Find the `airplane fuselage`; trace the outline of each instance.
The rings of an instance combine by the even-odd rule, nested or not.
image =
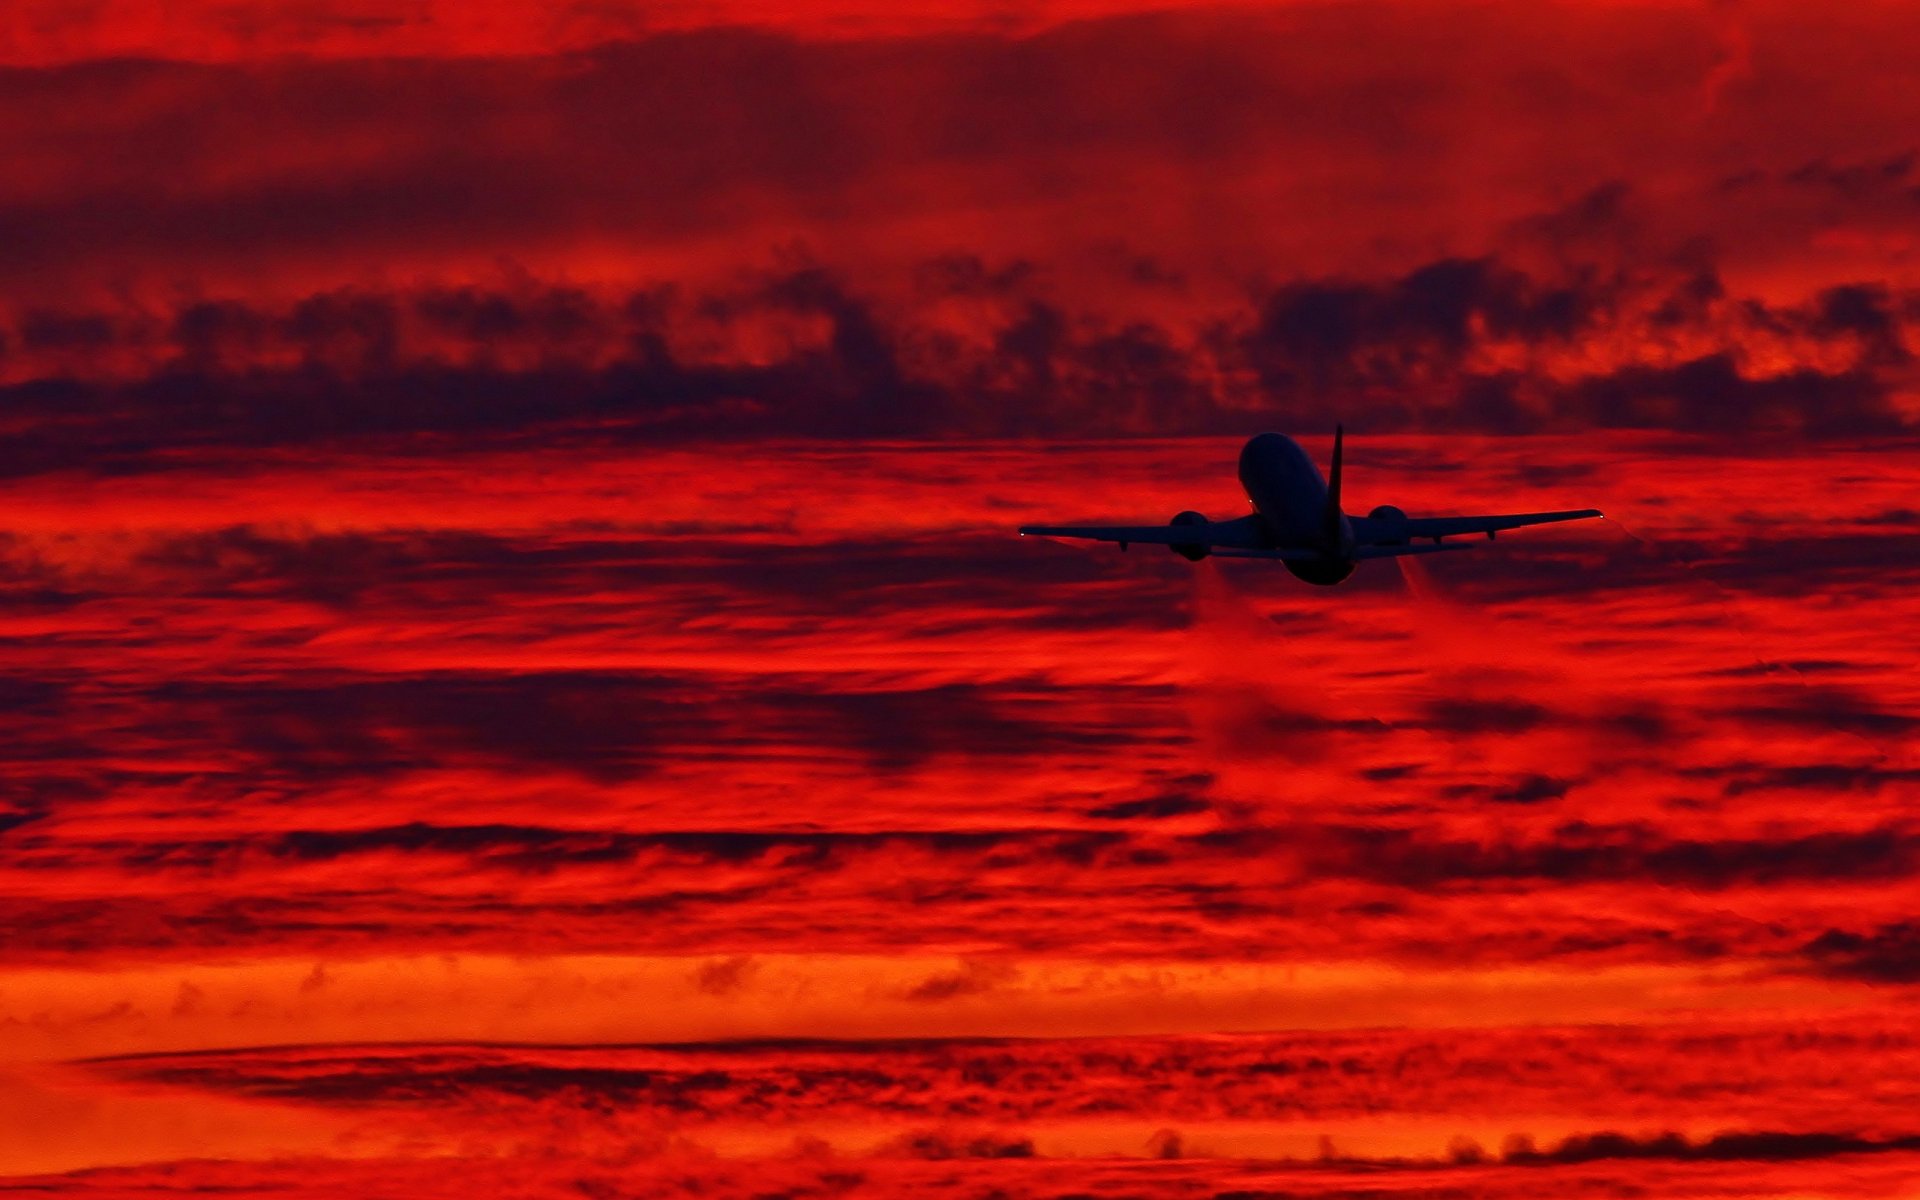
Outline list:
[[[1276,433],[1263,433],[1249,440],[1240,454],[1237,477],[1275,546],[1310,546],[1322,549],[1327,557],[1322,561],[1287,560],[1285,567],[1302,581],[1327,587],[1342,582],[1354,572],[1355,534],[1346,516],[1331,505],[1328,485],[1314,462],[1292,438]]]

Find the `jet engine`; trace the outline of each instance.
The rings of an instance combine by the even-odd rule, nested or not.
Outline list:
[[[1371,510],[1368,514],[1369,521],[1404,523],[1408,518],[1406,513],[1400,508],[1390,505],[1380,505]],[[1390,545],[1406,545],[1410,539],[1402,536],[1391,540],[1380,540],[1375,544]]]
[[[1172,552],[1194,562],[1203,560],[1211,555],[1211,547],[1204,543],[1176,543],[1169,546]],[[1184,511],[1173,517],[1170,522],[1170,526],[1203,526],[1210,523],[1203,514],[1193,511]]]

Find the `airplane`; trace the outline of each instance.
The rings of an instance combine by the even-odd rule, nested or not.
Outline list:
[[[1542,524],[1602,517],[1598,509],[1479,516],[1411,517],[1396,506],[1380,505],[1363,517],[1348,516],[1341,509],[1343,428],[1336,426],[1329,477],[1324,479],[1308,454],[1289,436],[1268,432],[1250,438],[1239,455],[1238,478],[1256,512],[1234,520],[1212,521],[1195,511],[1180,512],[1165,526],[1114,527],[1033,525],[1019,528],[1020,535],[1116,541],[1124,551],[1131,543],[1166,545],[1179,556],[1195,562],[1211,557],[1279,560],[1292,575],[1312,585],[1334,586],[1348,579],[1362,560],[1469,549],[1467,545],[1445,543],[1446,538],[1482,533],[1491,541],[1499,531]]]

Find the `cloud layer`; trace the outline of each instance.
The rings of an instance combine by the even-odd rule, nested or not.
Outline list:
[[[0,930],[0,1170],[40,1194],[249,1193],[558,1195],[1903,1194],[1917,1156],[1910,1079],[1920,829],[1913,817],[1916,428],[1916,17],[1894,6],[1300,3],[1151,10],[1131,3],[783,5],[40,3],[0,13]],[[1022,522],[1244,513],[1230,467],[1246,434],[1280,428],[1322,458],[1336,421],[1349,428],[1348,505],[1436,513],[1601,506],[1609,521],[1537,531],[1399,573],[1377,562],[1330,595],[1262,569],[1018,540]]]

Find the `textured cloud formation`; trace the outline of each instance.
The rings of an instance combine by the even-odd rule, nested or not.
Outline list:
[[[1317,6],[1156,13],[1064,6],[1027,17],[962,5],[915,28],[862,25],[876,14],[709,9],[647,14],[615,5],[539,16],[420,7],[399,18],[324,4],[287,16],[196,6],[165,27],[121,3],[118,22],[20,10],[14,56],[44,66],[0,74],[0,150],[13,166],[0,190],[0,323],[11,470],[147,464],[177,446],[592,430],[601,438],[1229,432],[1261,424],[1502,431],[1607,427],[1857,435],[1904,431],[1912,424],[1914,113],[1874,81],[1900,69],[1913,22],[1884,5],[1811,20],[1782,4],[1727,14],[1684,6]],[[137,56],[88,63],[88,46]]]
[[[1183,273],[1274,267],[1300,251],[1316,272],[1375,246],[1402,262],[1419,247],[1475,238],[1616,181],[1623,164],[1659,203],[1642,227],[1590,202],[1557,226],[1561,233],[1659,242],[1680,232],[1734,237],[1774,224],[1757,255],[1781,251],[1810,223],[1868,234],[1896,227],[1912,113],[1905,98],[1872,85],[1900,67],[1913,17],[1883,5],[1814,18],[1788,5],[1758,5],[1746,18],[1753,70],[1718,87],[1713,111],[1701,113],[1698,95],[1725,56],[1721,34],[1697,7],[1496,5],[1457,13],[1420,5],[1294,6],[1109,16],[1023,32],[972,30],[854,41],[722,26],[542,54],[204,63],[127,59],[9,73],[16,168],[1,211],[22,248],[12,268],[85,279],[106,260],[136,258],[143,272],[186,261],[230,271],[253,255],[311,270],[413,264],[507,245],[526,262],[554,255],[613,264],[634,254],[713,260],[703,235],[725,234],[727,253],[805,232],[888,258],[928,240],[1025,253],[1063,239],[1080,252],[1113,237]],[[1715,196],[1732,226],[1700,225],[1686,193]],[[1844,76],[1825,68],[1842,51],[1855,62]]]
[[[485,1137],[500,1168],[522,1170],[562,1149],[574,1168],[647,1173],[668,1166],[721,1191],[735,1188],[745,1152],[763,1172],[830,1164],[847,1173],[888,1175],[911,1161],[1036,1160],[1019,1178],[1046,1181],[1048,1161],[1087,1172],[1086,1158],[1133,1164],[1136,1188],[1153,1160],[1185,1162],[1193,1183],[1223,1186],[1258,1165],[1297,1190],[1340,1189],[1344,1171],[1364,1171],[1406,1190],[1552,1187],[1565,1166],[1619,1163],[1617,1182],[1648,1177],[1623,1164],[1808,1164],[1831,1180],[1886,1156],[1910,1163],[1916,1139],[1902,1131],[1911,1096],[1887,1052],[1912,1040],[1906,1024],[1757,1025],[1751,1021],[1671,1033],[1582,1027],[1470,1032],[1376,1031],[1238,1037],[1011,1040],[792,1041],[559,1049],[458,1046],[297,1048],[97,1062],[61,1081],[125,1105],[135,1096],[171,1095],[177,1104],[252,1104],[255,1122],[338,1130],[359,1118],[368,1128],[420,1148]],[[1822,1124],[1836,1098],[1863,1080],[1875,1084],[1876,1101],[1851,1110],[1846,1131]],[[342,1179],[404,1169],[404,1157],[387,1150],[372,1162],[336,1165]],[[1769,1052],[1754,1069],[1729,1074],[1725,1054],[1761,1046]],[[1716,1117],[1636,1133],[1675,1111],[1676,1103]],[[1601,1125],[1549,1114],[1593,1109],[1595,1094],[1608,1097]]]
[[[1085,472],[1062,473],[1062,449],[989,444],[945,449],[782,444],[740,473],[739,448],[494,454],[478,499],[459,469],[417,452],[356,467],[301,451],[263,471],[175,462],[167,505],[148,508],[140,476],[63,501],[31,476],[12,483],[25,524],[3,547],[15,668],[4,697],[13,725],[6,909],[18,957],[202,956],[223,947],[339,956],[359,949],[513,951],[531,931],[552,951],[872,952],[920,943],[1028,954],[1376,956],[1415,965],[1747,961],[1766,973],[1884,980],[1916,854],[1901,739],[1915,720],[1900,664],[1867,623],[1830,623],[1801,599],[1822,585],[1894,603],[1884,532],[1915,482],[1905,456],[1831,452],[1853,479],[1841,510],[1790,486],[1804,462],[1755,458],[1687,471],[1592,438],[1491,444],[1355,439],[1354,488],[1425,511],[1480,507],[1506,494],[1590,499],[1626,516],[1651,544],[1603,528],[1436,565],[1425,598],[1404,596],[1376,571],[1334,608],[1258,573],[1191,572],[1169,555],[1096,556],[1007,537],[1028,512],[1151,517],[1184,506],[1232,460],[1230,440],[1075,448]],[[964,973],[914,983],[941,1000],[981,982]],[[331,486],[327,532],[294,523]],[[420,892],[365,886],[399,867]],[[1738,512],[1754,533],[1730,538],[1723,514]]]
[[[812,266],[702,295],[542,288],[320,293],[282,308],[207,301],[162,319],[134,312],[27,312],[17,319],[7,392],[23,424],[6,453],[13,471],[56,469],[106,457],[136,468],[179,446],[296,444],[352,438],[571,436],[625,442],[778,435],[855,436],[1213,433],[1275,424],[1320,427],[1340,417],[1364,428],[1524,432],[1602,427],[1847,436],[1905,432],[1917,417],[1903,398],[1911,364],[1905,327],[1920,299],[1877,286],[1843,285],[1790,305],[1728,295],[1712,273],[1633,280],[1575,272],[1546,279],[1488,258],[1439,260],[1396,279],[1295,281],[1189,329],[1072,311],[1010,283],[984,315],[942,323],[956,292],[940,289],[899,305],[860,295],[834,273]]]

